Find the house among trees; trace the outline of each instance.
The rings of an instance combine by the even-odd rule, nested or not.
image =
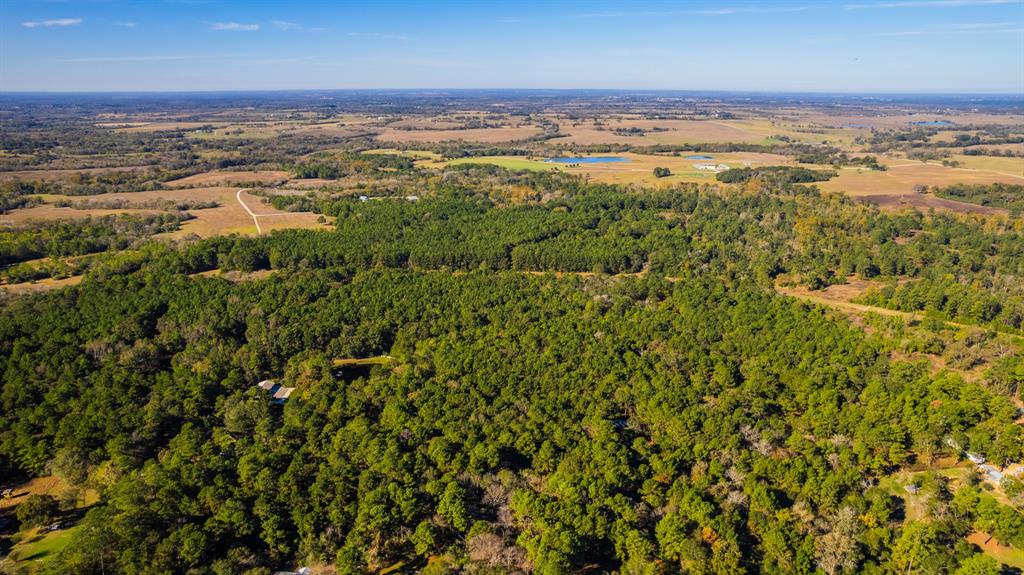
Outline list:
[[[264,380],[255,385],[270,394],[272,398],[272,403],[280,405],[286,402],[295,388],[289,387],[285,387],[271,380]]]
[[[966,452],[966,456],[971,462],[979,465],[985,463],[986,459],[982,455],[972,452]]]
[[[1004,474],[991,465],[978,465],[978,471],[984,473],[984,478],[994,483],[999,484],[1003,480]]]
[[[729,166],[722,164],[699,163],[693,165],[696,169],[705,171],[722,172],[728,170]]]

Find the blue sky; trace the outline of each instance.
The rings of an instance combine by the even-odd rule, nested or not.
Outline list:
[[[0,91],[126,91],[375,88],[583,88],[851,92],[895,92],[1024,93],[1024,0],[874,0],[762,2],[301,2],[163,1],[24,2],[4,0],[0,3]]]

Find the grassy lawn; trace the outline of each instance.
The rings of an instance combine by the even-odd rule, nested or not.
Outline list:
[[[494,156],[490,157],[461,158],[449,161],[447,165],[469,164],[491,164],[512,170],[529,170],[542,171],[555,169],[560,166],[557,164],[531,160],[522,157],[510,156]]]
[[[44,560],[58,553],[66,547],[70,541],[73,534],[77,527],[70,528],[47,533],[39,533],[38,529],[34,529],[27,532],[22,540],[13,547],[9,557],[17,564],[22,564]]]

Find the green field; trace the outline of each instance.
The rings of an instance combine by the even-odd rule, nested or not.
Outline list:
[[[30,530],[25,534],[24,539],[12,548],[9,558],[17,564],[25,564],[44,560],[58,553],[68,545],[77,527],[41,534],[36,530]]]
[[[526,159],[522,157],[512,156],[494,156],[492,157],[477,157],[461,158],[447,162],[448,165],[468,164],[490,164],[495,165],[512,170],[524,170],[545,171],[557,169],[559,166],[556,164]]]

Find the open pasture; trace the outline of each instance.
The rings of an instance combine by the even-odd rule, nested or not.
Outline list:
[[[383,129],[376,139],[382,142],[429,142],[452,141],[460,140],[473,142],[492,143],[507,142],[523,140],[539,135],[541,131],[537,126],[527,126],[488,128],[453,129],[419,130],[404,130],[389,128]]]
[[[589,120],[563,120],[559,122],[560,133],[564,135],[550,140],[550,144],[620,144],[643,145],[734,142],[743,143],[750,143],[762,141],[766,134],[751,131],[728,121],[710,120],[667,120],[619,119]],[[631,129],[637,129],[645,131],[634,135],[626,132]]]
[[[230,187],[199,187],[128,193],[114,193],[101,195],[102,200],[124,200],[130,203],[141,203],[154,200],[190,201],[218,201],[218,207],[190,210],[194,218],[183,223],[181,229],[170,236],[177,237],[193,234],[204,237],[236,233],[254,236],[257,232],[256,225],[250,211],[260,217],[260,226],[264,233],[274,229],[297,228],[318,228],[326,226],[317,221],[319,215],[308,212],[286,212],[275,209],[261,198],[244,192],[238,195],[238,189]],[[78,218],[116,214],[154,214],[160,212],[152,209],[91,209],[59,208],[52,205],[43,205],[15,210],[0,216],[0,225],[23,224],[32,221]],[[239,202],[244,201],[249,211]]]
[[[260,184],[268,184],[288,180],[292,174],[284,171],[214,171],[194,175],[166,182],[166,186],[177,187],[222,186],[226,185],[255,183]]]
[[[989,171],[1002,175],[1010,175],[1019,177],[1021,180],[1016,183],[1024,183],[1024,158],[1015,157],[975,156],[961,155],[954,155],[952,159],[960,163],[960,168],[976,170]],[[1023,146],[1017,145],[1019,149]]]
[[[837,113],[815,109],[795,112],[808,121],[828,127],[856,127],[864,129],[894,130],[912,128],[916,122],[947,121],[957,126],[980,125],[1024,125],[1024,114],[1009,114],[974,112],[949,112],[935,113],[925,112],[911,113],[897,109],[875,111],[871,113]]]
[[[946,186],[957,183],[972,184],[1004,183],[1011,184],[1024,184],[1024,177],[987,170],[948,167],[936,164],[908,161],[902,163],[887,161],[888,170],[883,172],[850,167],[839,170],[839,176],[828,181],[817,184],[823,190],[839,192],[878,203],[880,207],[896,209],[911,206],[926,210],[931,208],[969,213],[1000,214],[1003,210],[937,198],[930,194],[922,194],[915,191],[915,186],[924,185],[929,187]]]
[[[686,159],[689,154],[671,155],[650,155],[627,152],[615,155],[629,160],[625,162],[562,164],[547,162],[542,158],[519,156],[504,156],[461,158],[445,162],[432,162],[424,167],[435,167],[471,163],[493,164],[512,170],[560,170],[583,176],[595,182],[623,184],[641,184],[661,187],[683,182],[715,183],[715,172],[696,168],[696,164],[719,163],[734,167],[777,165],[792,165],[793,159],[780,155],[748,152],[722,153],[708,154],[712,160]],[[672,175],[657,179],[652,172],[657,166],[671,169]]]

